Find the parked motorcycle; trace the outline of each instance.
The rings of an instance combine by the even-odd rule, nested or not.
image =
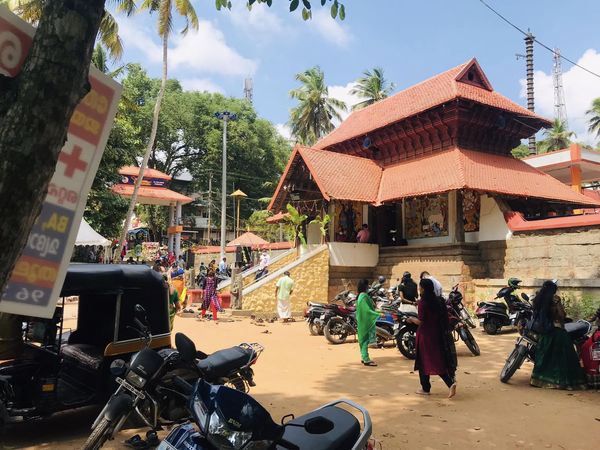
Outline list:
[[[397,322],[394,326],[394,334],[397,347],[401,354],[408,359],[416,359],[416,333],[418,326],[408,321],[409,318],[417,318],[418,314],[415,312],[406,312],[398,311],[398,318]]]
[[[154,430],[158,429],[163,423],[171,423],[189,418],[189,413],[186,407],[185,399],[173,383],[174,374],[192,381],[202,378],[213,383],[227,384],[243,392],[247,391],[249,386],[255,386],[252,368],[263,349],[259,344],[243,344],[208,355],[197,351],[193,342],[181,333],[177,333],[175,339],[177,350],[164,349],[159,352],[147,347],[152,339],[143,308],[138,305],[136,309],[135,328],[144,339],[147,345],[143,350],[133,356],[129,364],[122,360],[115,360],[111,366],[111,370],[116,377],[118,387],[92,425],[92,432],[83,446],[83,450],[96,450],[118,433],[128,418],[139,421]]]
[[[326,315],[333,315],[326,322],[324,329],[325,338],[332,344],[341,344],[345,342],[349,336],[357,334],[357,325],[354,307],[342,307],[338,305],[330,305],[327,311]],[[395,322],[392,317],[387,316],[377,320],[376,325],[376,333],[379,344],[391,339],[393,336],[388,327]]]
[[[462,302],[463,297],[458,288],[458,283],[452,289],[446,302],[450,327],[453,331],[455,343],[461,338],[473,355],[478,356],[480,355],[480,349],[476,341],[469,328],[475,328],[475,324],[466,310]]]
[[[307,321],[310,333],[315,336],[324,334],[323,328],[328,320],[336,314],[328,310],[332,309],[337,304],[341,304],[349,307],[353,305],[356,299],[356,295],[349,290],[345,290],[337,294],[334,298],[332,302],[328,304],[312,302],[307,303],[308,307],[304,313],[305,320]]]
[[[519,287],[520,280],[516,278],[510,278],[507,286],[500,289],[496,295],[495,299],[502,299],[506,302],[483,302],[479,303],[476,313],[484,330],[487,334],[494,335],[503,327],[509,326],[519,328],[523,326],[532,317],[532,308],[527,294],[521,294],[522,301],[514,293]]]
[[[517,340],[514,348],[508,357],[504,366],[500,374],[500,382],[507,383],[514,374],[521,366],[525,359],[535,364],[535,351],[538,341],[539,336],[528,327],[523,327],[521,336]],[[588,339],[588,335],[592,328],[592,324],[585,320],[577,320],[579,321],[565,323],[565,329],[573,341],[579,352],[582,345]]]
[[[374,448],[370,438],[372,431],[372,424],[368,411],[359,405],[347,400],[340,400],[329,403],[307,414],[296,418],[291,414],[284,417],[281,425],[275,423],[268,411],[249,395],[221,386],[214,386],[200,379],[194,388],[188,385],[190,400],[189,404],[196,426],[187,423],[174,428],[159,446],[158,450],[219,450],[223,449],[268,450],[273,449],[308,450],[370,450]],[[344,408],[350,407],[360,412],[363,424],[362,430],[359,422],[356,417]],[[179,380],[181,385],[186,381]],[[284,423],[284,419],[291,419]]]

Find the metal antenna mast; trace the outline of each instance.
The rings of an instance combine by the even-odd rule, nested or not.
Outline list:
[[[249,101],[251,104],[253,101],[253,79],[249,77],[244,80],[244,95],[245,99]]]
[[[562,122],[565,128],[568,128],[567,112],[562,77],[561,56],[560,49],[554,47],[553,62],[553,76],[554,98],[554,114],[555,118]]]

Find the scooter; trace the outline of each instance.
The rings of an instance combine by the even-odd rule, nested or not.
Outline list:
[[[501,302],[484,302],[478,303],[478,308],[476,314],[480,321],[480,323],[486,333],[492,335],[497,334],[500,329],[508,326],[516,328],[522,327],[532,317],[532,307],[529,301],[529,297],[523,293],[521,295],[522,300],[517,297],[514,293],[519,287],[521,280],[514,278],[510,278],[507,286],[500,289],[496,295],[495,299],[503,299],[505,303]]]
[[[195,424],[187,423],[174,428],[159,446],[158,450],[220,450],[224,449],[255,450],[273,450],[278,449],[303,450],[374,450],[375,442],[371,439],[372,423],[368,411],[356,403],[346,400],[340,400],[329,403],[307,414],[296,418],[291,414],[284,417],[281,425],[275,423],[268,411],[249,395],[221,386],[216,386],[199,379],[194,388],[184,380],[176,377],[175,381],[178,386],[189,395],[189,405]],[[345,409],[349,407],[358,411],[362,417],[362,428],[356,417]]]

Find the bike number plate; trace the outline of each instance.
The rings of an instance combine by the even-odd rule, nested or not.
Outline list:
[[[116,382],[124,388],[132,393],[136,396],[142,399],[145,399],[145,395],[144,393],[133,386],[128,382],[125,380],[120,378],[116,378]]]

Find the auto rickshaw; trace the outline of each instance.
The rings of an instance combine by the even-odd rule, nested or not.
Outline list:
[[[50,319],[22,317],[23,329],[23,352],[17,358],[0,363],[0,427],[15,420],[27,420],[48,416],[57,412],[105,402],[115,388],[114,378],[110,371],[110,365],[117,358],[128,361],[132,355],[144,347],[144,342],[133,326],[135,305],[140,305],[145,309],[152,334],[151,347],[157,349],[171,347],[171,336],[169,322],[168,289],[160,274],[143,265],[119,265],[71,264],[68,270],[54,316]],[[78,297],[77,321],[75,329],[64,326],[66,297]]]

